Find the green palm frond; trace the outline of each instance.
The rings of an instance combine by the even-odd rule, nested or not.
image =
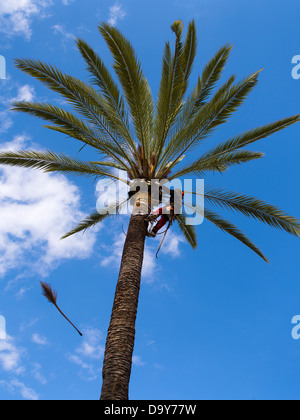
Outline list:
[[[257,83],[260,70],[234,86],[235,76],[231,76],[217,91],[211,100],[201,107],[197,114],[192,118],[185,122],[182,127],[170,140],[168,146],[165,150],[163,156],[162,168],[169,159],[174,160],[173,168],[177,164],[182,156],[188,151],[192,151],[201,141],[207,137],[220,125],[226,122],[231,115],[240,107],[248,95]],[[185,114],[182,119],[186,119]]]
[[[263,158],[264,154],[259,152],[255,152],[244,150],[225,154],[215,158],[213,156],[210,160],[201,158],[195,162],[188,165],[172,175],[169,179],[172,180],[184,176],[188,174],[193,174],[199,176],[203,176],[204,172],[208,171],[223,172],[227,170],[228,168],[255,160]]]
[[[179,214],[175,216],[178,223],[179,228],[183,234],[190,245],[191,245],[193,249],[196,249],[197,247],[197,236],[195,227],[191,225],[187,225],[185,222],[185,218],[181,215]]]
[[[114,68],[121,84],[126,100],[128,104],[138,140],[140,141],[144,150],[145,157],[150,160],[150,147],[152,138],[153,124],[153,101],[151,91],[142,70],[133,48],[129,41],[115,28],[103,22],[99,27],[100,32],[107,44],[114,58]]]
[[[93,213],[93,214],[86,218],[82,221],[73,229],[67,233],[61,238],[62,240],[80,232],[84,232],[88,229],[95,226],[102,221],[111,215],[108,213],[103,214],[99,214],[98,212]]]
[[[283,230],[300,238],[300,221],[282,211],[276,207],[256,198],[238,194],[236,193],[226,191],[222,189],[210,188],[206,187],[205,196],[205,200],[211,204],[227,209],[233,210],[267,224],[272,227]]]
[[[171,142],[173,145],[173,152],[170,158],[177,154],[177,159],[175,159],[173,166],[177,164],[179,158],[187,152],[199,144],[199,142],[208,136],[214,129],[228,120],[228,119],[241,105],[257,83],[260,70],[232,87],[232,77],[219,89],[211,100],[207,104],[203,106],[194,118],[186,127],[181,130]]]
[[[40,169],[46,172],[61,172],[74,174],[101,177],[108,177],[114,179],[119,179],[107,168],[103,168],[99,165],[92,164],[87,162],[83,162],[77,159],[65,156],[65,155],[47,151],[36,152],[38,151],[30,151],[2,152],[0,154],[0,164],[19,167]]]
[[[172,27],[176,35],[175,52],[173,58],[169,43],[166,44],[163,60],[162,76],[158,96],[156,108],[155,128],[154,131],[155,146],[154,151],[157,156],[157,160],[159,161],[160,155],[169,132],[183,106],[183,96],[185,92],[188,80],[186,79],[187,75],[185,52],[184,46],[182,42],[182,23],[178,22],[178,28]]]
[[[199,77],[197,85],[187,100],[178,119],[178,123],[175,132],[179,132],[195,115],[205,103],[208,97],[219,80],[222,74],[224,67],[228,60],[233,46],[228,45],[224,45],[205,67],[201,77]],[[232,76],[231,81],[234,82],[236,76]]]
[[[91,74],[93,83],[99,87],[106,101],[110,117],[118,129],[120,133],[127,142],[132,151],[136,151],[135,143],[130,133],[129,123],[125,103],[118,86],[114,81],[109,71],[97,53],[83,40],[78,38],[76,41],[77,46],[86,63]]]
[[[257,141],[268,137],[273,134],[282,130],[300,121],[300,115],[296,115],[288,118],[283,119],[267,125],[249,131],[243,134],[237,136],[225,142],[220,144],[216,147],[208,152],[202,157],[202,161],[204,162],[213,158],[217,158],[225,154],[230,153],[236,150],[253,143]]]
[[[269,263],[268,259],[265,257],[259,248],[241,231],[234,225],[226,220],[225,220],[218,215],[214,213],[207,209],[205,209],[205,218],[211,222],[220,229],[225,232],[231,235],[248,247],[258,255],[265,261]]]
[[[195,22],[193,19],[189,24],[188,27],[187,34],[185,40],[183,49],[184,59],[184,82],[185,84],[184,91],[186,91],[188,87],[188,83],[193,69],[193,66],[197,52],[197,38]]]
[[[86,218],[78,224],[75,228],[64,235],[61,239],[65,239],[71,236],[80,232],[84,232],[88,229],[93,227],[107,218],[117,214],[118,215],[122,208],[127,202],[129,200],[126,200],[119,204],[115,203],[116,204],[112,204],[104,211],[100,212],[96,212]]]
[[[16,67],[35,78],[44,83],[47,87],[63,96],[69,103],[73,105],[74,109],[83,116],[100,131],[101,135],[104,136],[118,148],[121,155],[125,157],[126,153],[127,145],[122,139],[121,135],[118,131],[110,116],[105,103],[102,98],[102,96],[89,85],[74,77],[65,74],[56,68],[47,64],[41,62],[37,60],[21,60],[16,60]]]
[[[210,94],[216,85],[217,82],[219,81],[225,66],[229,58],[232,49],[231,45],[226,44],[219,50],[204,68],[201,78],[199,78],[196,88],[192,94],[194,107],[192,108],[192,112],[190,116],[193,116],[196,111],[200,109],[203,105]]]
[[[45,103],[17,102],[13,104],[12,110],[30,114],[38,117],[50,122],[54,123],[59,127],[53,126],[47,126],[45,127],[62,133],[81,141],[86,144],[97,149],[107,156],[113,159],[122,166],[124,170],[130,170],[129,167],[131,163],[131,157],[123,150],[121,155],[120,147],[117,147],[101,134],[85,124],[85,122],[73,114],[68,111],[53,105]],[[126,164],[122,161],[125,160]]]

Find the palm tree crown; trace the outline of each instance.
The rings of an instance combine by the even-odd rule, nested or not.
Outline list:
[[[196,30],[194,20],[189,25],[184,40],[182,21],[175,21],[171,28],[176,38],[174,52],[167,41],[164,51],[161,82],[155,104],[147,81],[131,44],[117,29],[105,23],[99,26],[100,32],[106,42],[114,60],[113,66],[119,83],[115,82],[110,72],[96,52],[84,40],[77,38],[76,43],[91,76],[92,84],[88,84],[49,65],[36,60],[26,59],[16,59],[16,66],[26,73],[38,79],[49,88],[58,93],[73,107],[74,112],[46,103],[16,102],[12,110],[28,113],[48,121],[47,127],[79,141],[97,151],[97,159],[93,162],[84,162],[76,158],[48,151],[0,152],[0,164],[41,169],[48,173],[54,171],[117,180],[116,169],[126,171],[129,179],[159,180],[166,179],[171,180],[189,175],[203,176],[210,171],[222,173],[232,166],[262,158],[262,153],[245,150],[244,147],[300,121],[299,114],[240,134],[220,144],[196,158],[194,162],[183,165],[184,156],[193,156],[198,147],[217,127],[226,122],[245,100],[258,81],[259,71],[238,82],[233,75],[217,89],[217,85],[231,51],[231,45],[224,45],[207,64],[193,89],[188,93],[189,79],[192,71],[197,48]],[[205,190],[206,204],[235,211],[296,236],[300,236],[300,222],[277,208],[258,199],[210,187]],[[238,239],[267,261],[261,251],[235,226],[206,207],[204,217],[218,227]],[[192,247],[196,249],[197,241],[195,228],[186,224],[184,217],[179,215],[176,219],[181,230]],[[65,237],[92,227],[109,215],[95,213],[84,220]]]

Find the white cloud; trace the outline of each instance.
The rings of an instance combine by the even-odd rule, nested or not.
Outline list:
[[[132,361],[133,365],[138,366],[136,367],[141,367],[145,365],[145,362],[143,362],[141,357],[136,355],[137,356],[133,356]]]
[[[32,102],[35,96],[35,91],[33,87],[27,84],[20,87],[19,87],[17,96],[9,101],[12,102],[20,102],[25,101]]]
[[[48,341],[45,337],[38,335],[40,334],[34,333],[32,336],[32,342],[41,346],[46,346],[48,345]]]
[[[71,39],[75,39],[75,35],[65,30],[64,26],[58,24],[56,25],[55,25],[51,28],[53,29],[55,34],[59,34],[63,36],[64,38]]]
[[[91,255],[95,241],[95,232],[88,232],[84,235],[79,234],[64,240],[59,240],[69,229],[74,227],[85,215],[79,210],[80,204],[80,194],[78,188],[64,176],[44,173],[20,168],[5,167],[1,166],[0,171],[0,204],[1,208],[0,229],[0,277],[5,275],[11,269],[27,269],[29,275],[36,273],[45,276],[63,260],[76,258],[83,259]],[[26,137],[18,136],[14,141],[1,146],[1,150],[15,150],[24,149],[27,143]]]
[[[157,271],[159,267],[157,263],[156,254],[159,246],[162,239],[162,235],[158,235],[154,240],[148,240],[145,247],[142,275],[143,282],[150,284],[157,280]],[[123,232],[120,234],[115,236],[113,243],[107,248],[109,255],[101,260],[101,266],[106,267],[113,267],[119,269],[125,240],[126,238]],[[184,243],[185,241],[183,237],[169,230],[167,235],[161,248],[161,253],[167,255],[172,258],[176,258],[180,257],[180,243]]]
[[[0,365],[4,371],[8,372],[12,372],[16,374],[21,374],[24,370],[21,365],[21,361],[23,350],[19,349],[15,344],[13,338],[9,336],[7,336],[6,340],[0,340]]]
[[[37,393],[32,389],[28,387],[23,383],[18,380],[14,379],[8,382],[6,381],[0,381],[0,384],[11,392],[19,392],[24,399],[27,400],[33,400],[35,401],[39,399],[39,397]]]
[[[29,40],[32,34],[31,25],[33,18],[38,18],[42,17],[45,10],[48,6],[52,4],[51,0],[9,0],[5,1],[0,1],[0,30],[7,35],[22,35]]]
[[[117,2],[112,6],[111,6],[109,10],[110,12],[108,22],[110,25],[115,26],[117,25],[118,21],[124,19],[127,14],[123,8],[123,6]]]
[[[47,380],[45,378],[41,373],[42,366],[40,364],[36,363],[33,364],[33,370],[32,368],[31,373],[35,379],[43,385],[45,385],[47,384]]]
[[[0,133],[3,133],[7,131],[12,127],[13,123],[12,117],[12,113],[9,109],[13,102],[18,101],[33,101],[35,95],[35,91],[33,87],[27,84],[20,87],[17,83],[12,83],[9,78],[5,81],[5,85],[1,87],[5,93],[4,95],[0,95],[0,105],[3,105],[4,109],[0,111]],[[17,89],[16,93],[12,95],[12,91],[16,90]]]
[[[88,328],[83,330],[83,343],[77,348],[73,354],[66,354],[69,361],[77,365],[81,368],[80,373],[83,379],[90,380],[94,380],[98,378],[100,373],[101,367],[100,361],[103,357],[105,348],[103,344],[103,337],[101,331],[95,328]]]

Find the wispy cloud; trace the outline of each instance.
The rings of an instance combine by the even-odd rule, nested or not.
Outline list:
[[[109,12],[110,12],[109,15],[108,23],[113,26],[116,26],[119,21],[124,19],[125,18],[127,14],[123,7],[123,5],[117,2],[112,6],[110,7]]]
[[[41,346],[47,346],[49,344],[47,339],[46,338],[42,336],[37,333],[34,333],[32,336],[32,342]]]
[[[13,338],[9,336],[7,336],[6,340],[0,340],[0,365],[4,371],[13,373],[18,374],[23,373],[24,369],[21,363],[22,356],[23,350],[17,347]]]
[[[9,77],[8,77],[3,88],[4,95],[0,95],[0,104],[1,108],[0,115],[0,133],[3,133],[9,130],[13,125],[12,113],[9,109],[13,102],[20,101],[32,101],[35,97],[35,89],[30,85],[26,84],[21,86],[16,83],[12,82]]]
[[[66,355],[68,360],[73,363],[80,367],[80,376],[84,379],[89,381],[97,379],[99,377],[101,368],[101,363],[100,361],[103,357],[105,348],[103,342],[103,336],[100,330],[93,328],[87,328],[83,330],[83,343],[79,347],[75,349],[75,352]]]
[[[27,84],[20,87],[19,87],[18,91],[17,96],[11,99],[10,98],[10,102],[18,102],[25,101],[32,102],[35,96],[35,88]]]
[[[36,363],[34,363],[31,372],[32,376],[39,382],[43,385],[45,385],[47,384],[47,380],[46,379],[41,373],[42,366],[40,364]]]
[[[35,400],[33,401],[39,400],[39,397],[35,390],[32,389],[27,386],[22,382],[16,379],[14,379],[10,381],[6,381],[0,380],[0,385],[4,387],[13,393],[17,392],[20,393],[23,398],[23,399],[28,400]]]
[[[59,34],[63,36],[64,38],[72,40],[75,39],[75,35],[67,31],[63,25],[56,24],[51,28],[53,29],[55,34]]]
[[[159,267],[157,263],[156,254],[163,236],[159,235],[155,240],[148,241],[145,247],[142,276],[144,282],[150,284],[155,282],[158,278],[157,274]],[[114,235],[113,243],[107,247],[107,251],[108,255],[103,258],[100,264],[104,267],[112,267],[118,270],[120,265],[124,244],[126,238],[124,233]],[[185,242],[184,238],[180,235],[169,230],[162,247],[161,248],[161,253],[173,258],[179,258],[181,254],[180,244]]]
[[[5,34],[9,36],[16,35],[20,35],[24,36],[28,41],[31,37],[32,33],[31,25],[34,18],[42,18],[46,9],[53,2],[45,0],[10,0],[8,1],[0,1],[0,31]]]
[[[133,355],[132,361],[133,365],[137,366],[138,367],[146,366],[144,365],[147,363],[143,362],[143,361],[141,357],[136,355],[134,357]]]

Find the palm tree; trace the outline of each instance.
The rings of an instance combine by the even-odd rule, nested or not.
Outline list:
[[[105,23],[99,26],[100,32],[106,42],[114,60],[113,66],[119,83],[115,82],[110,72],[96,52],[83,39],[77,39],[76,43],[91,76],[92,84],[88,84],[40,61],[25,59],[16,59],[16,66],[62,96],[73,108],[73,112],[47,103],[17,102],[12,109],[36,116],[48,121],[48,128],[91,147],[98,153],[95,162],[85,162],[76,158],[48,151],[8,151],[0,154],[0,164],[60,172],[106,179],[118,180],[117,171],[126,171],[129,180],[145,180],[149,185],[151,180],[172,180],[189,176],[202,177],[211,172],[223,173],[232,166],[262,158],[263,154],[243,149],[244,147],[269,136],[299,121],[299,114],[240,134],[222,143],[199,156],[193,161],[197,148],[219,126],[225,123],[244,101],[258,82],[259,71],[238,82],[233,75],[221,87],[216,87],[231,52],[231,45],[225,45],[216,53],[206,66],[195,87],[188,93],[188,84],[196,54],[197,42],[195,23],[191,21],[184,38],[182,21],[175,21],[171,28],[176,38],[174,52],[167,41],[164,50],[161,81],[155,107],[150,89],[132,45],[117,29]],[[107,338],[103,369],[103,382],[101,400],[127,400],[135,336],[135,328],[145,242],[151,208],[144,203],[152,196],[150,186],[145,198],[139,193],[133,197],[135,209],[139,206],[140,211],[132,213],[125,242],[120,271]],[[210,187],[205,192],[206,203],[212,206],[232,210],[299,237],[300,233],[300,222],[277,208],[258,199]],[[206,219],[225,232],[235,237],[267,261],[264,255],[242,231],[207,207],[204,214]],[[95,212],[64,237],[69,236],[92,227],[111,215],[106,212]],[[187,224],[184,217],[178,213],[176,220],[182,232],[192,247],[197,248],[196,228]],[[192,157],[187,164],[182,163],[188,156]],[[116,207],[119,211],[122,203],[116,203]],[[196,190],[189,192],[194,195],[199,194]]]

